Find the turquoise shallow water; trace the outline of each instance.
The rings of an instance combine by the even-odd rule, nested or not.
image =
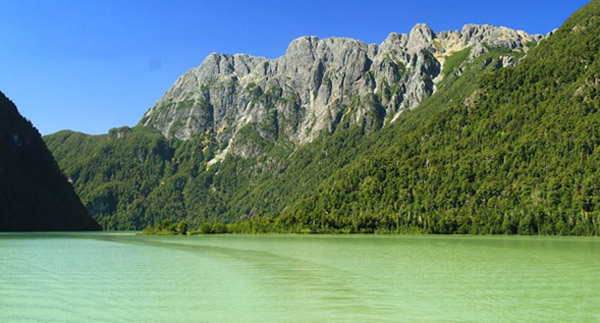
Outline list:
[[[462,321],[486,322],[529,321],[600,321],[600,238],[465,237],[443,236],[296,236],[292,235],[238,236],[151,237],[104,233],[20,233],[0,235],[0,322],[80,322],[84,321],[125,322],[334,322]]]

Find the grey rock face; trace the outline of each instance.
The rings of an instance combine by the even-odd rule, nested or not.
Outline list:
[[[313,36],[301,37],[292,41],[288,47],[285,55],[273,60],[241,54],[231,55],[212,53],[197,67],[182,75],[159,101],[145,115],[140,124],[157,128],[167,137],[186,139],[201,133],[212,135],[221,146],[234,147],[228,152],[245,157],[253,157],[257,155],[238,147],[255,147],[246,140],[243,145],[232,145],[234,141],[240,140],[239,132],[251,125],[263,139],[269,141],[285,139],[297,145],[312,141],[323,131],[333,132],[340,123],[358,124],[367,132],[391,122],[405,109],[412,109],[435,91],[446,58],[458,51],[470,47],[470,60],[488,51],[488,47],[501,47],[524,51],[529,44],[542,40],[542,35],[530,35],[525,32],[487,25],[465,25],[462,30],[436,33],[424,24],[418,24],[407,34],[392,33],[379,45],[369,45],[357,40],[345,38],[320,39]],[[507,58],[498,64],[511,66],[517,63]]]

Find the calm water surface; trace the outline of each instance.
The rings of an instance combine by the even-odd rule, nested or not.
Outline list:
[[[514,321],[600,321],[600,238],[461,237],[439,236],[235,236],[149,237],[102,233],[22,234],[0,234],[0,322],[38,321],[169,322],[301,322],[495,321],[499,322]]]

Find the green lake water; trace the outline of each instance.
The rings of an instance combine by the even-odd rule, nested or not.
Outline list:
[[[224,235],[183,237],[143,236],[103,233],[0,233],[0,322],[88,322],[287,322],[462,322],[519,321],[600,322],[600,238],[408,236],[372,236]]]

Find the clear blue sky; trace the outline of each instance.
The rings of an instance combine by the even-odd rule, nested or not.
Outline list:
[[[589,1],[577,0],[430,1],[350,1],[224,1],[142,0],[138,1],[116,0],[0,0],[0,89],[17,104],[21,113],[33,122],[43,135],[66,129],[96,134],[107,132],[110,128],[125,125],[133,126],[182,73],[198,65],[213,51],[230,54],[243,53],[274,58],[283,55],[290,40],[303,35],[315,35],[322,38],[334,36],[357,38],[368,43],[381,43],[390,32],[408,33],[415,23],[426,22],[436,31],[460,29],[465,23],[486,23],[524,30],[530,33],[546,33],[559,26],[573,12]]]

